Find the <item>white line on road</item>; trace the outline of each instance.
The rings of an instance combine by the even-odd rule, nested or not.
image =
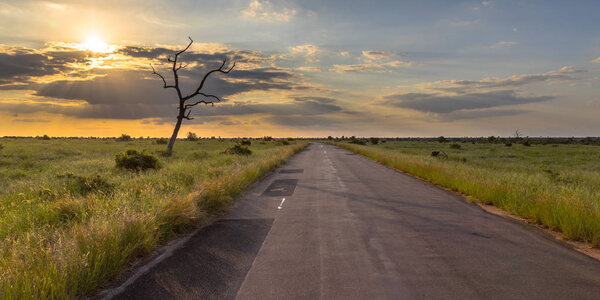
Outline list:
[[[278,209],[282,209],[283,203],[285,202],[285,198],[283,198],[279,206],[278,205]]]

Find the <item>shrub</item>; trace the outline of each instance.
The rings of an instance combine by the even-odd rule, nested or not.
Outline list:
[[[448,155],[445,152],[441,151],[432,151],[431,154],[432,157],[436,157],[444,160],[448,159]]]
[[[506,142],[504,145],[507,147],[511,147],[512,145],[512,143],[510,142]]]
[[[244,155],[248,156],[248,155],[252,154],[252,151],[247,147],[237,144],[230,148],[229,148],[222,153],[226,154],[239,155]]]
[[[51,139],[48,135],[44,134],[42,137],[42,140],[50,140]]]
[[[456,143],[454,143],[450,145],[450,148],[453,149],[461,149],[461,145]]]
[[[332,136],[328,136],[327,139],[329,140],[333,140],[333,137]]]
[[[523,146],[527,146],[527,147],[531,146],[531,144],[529,140],[525,140],[522,144]]]
[[[271,141],[272,139],[272,137],[270,136],[264,136],[263,139],[265,141]]]
[[[156,169],[160,167],[158,159],[151,155],[141,153],[133,149],[128,149],[124,152],[120,153],[115,156],[116,167],[131,170],[139,171],[143,171],[149,169]]]
[[[168,144],[168,139],[164,138],[160,138],[156,140],[155,139],[155,144]]]
[[[84,196],[92,192],[102,192],[106,194],[112,192],[113,185],[108,182],[97,174],[95,177],[88,177],[77,175],[70,173],[66,173],[68,174],[58,176],[66,179],[66,188],[71,194],[75,194]]]
[[[284,140],[280,141],[282,145],[289,145],[290,144],[287,140]]]
[[[196,134],[192,132],[188,132],[187,134],[187,138],[185,138],[189,141],[194,141],[198,140],[198,138]]]
[[[378,144],[379,143],[379,139],[375,137],[371,137],[369,140],[370,143],[374,145]]]
[[[126,134],[122,134],[121,136],[117,138],[117,141],[121,141],[122,142],[126,141],[130,141],[132,140],[131,136],[130,136]]]
[[[351,139],[349,142],[349,143],[361,145],[366,145],[367,142],[365,140],[357,139]]]
[[[238,143],[240,143],[240,145],[245,145],[249,146],[251,145],[251,141],[249,140],[242,140]]]
[[[443,143],[447,142],[447,139],[443,136],[441,136],[437,138],[437,140],[439,143]]]

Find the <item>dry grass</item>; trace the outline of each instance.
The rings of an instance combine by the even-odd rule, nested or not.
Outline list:
[[[0,153],[0,297],[7,299],[81,298],[89,294],[116,276],[128,262],[147,254],[177,234],[208,223],[229,208],[233,199],[255,180],[282,163],[291,155],[304,147],[306,142],[298,142],[285,146],[278,142],[256,142],[251,145],[252,155],[246,156],[223,154],[224,150],[234,145],[231,141],[208,140],[178,142],[173,156],[167,157],[158,156],[164,147],[151,140],[137,140],[126,142],[110,140],[68,140],[2,139]],[[136,172],[115,168],[115,154],[127,148],[143,150],[160,158],[161,169]]]

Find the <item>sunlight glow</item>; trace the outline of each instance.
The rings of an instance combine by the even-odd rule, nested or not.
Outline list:
[[[115,48],[115,46],[105,43],[102,39],[95,35],[92,35],[87,37],[84,43],[80,44],[80,48],[83,50],[87,50],[98,53],[107,53],[112,52]]]

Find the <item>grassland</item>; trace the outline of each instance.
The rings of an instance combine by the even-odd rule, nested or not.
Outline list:
[[[116,276],[129,262],[149,253],[176,235],[206,224],[228,209],[234,197],[258,178],[304,147],[306,142],[294,141],[287,145],[277,141],[253,141],[249,147],[253,153],[248,156],[222,153],[235,143],[231,141],[208,140],[192,141],[178,141],[173,156],[159,156],[165,145],[156,144],[154,140],[138,140],[122,142],[111,140],[88,139],[84,140],[0,139],[0,297],[7,299],[79,298],[89,294]],[[115,168],[115,154],[132,148],[157,156],[162,168],[138,172]]]
[[[345,142],[334,142],[334,144],[365,156],[381,163],[417,176],[433,183],[467,195],[469,200],[491,204],[530,221],[560,232],[568,239],[582,241],[594,247],[600,247],[600,145],[547,145],[535,144],[531,146],[516,144],[509,147],[503,144],[483,143],[460,143],[456,144],[432,142],[389,141],[383,144],[371,145],[358,145]],[[447,154],[447,159],[444,155],[432,156],[432,151],[440,151]]]

